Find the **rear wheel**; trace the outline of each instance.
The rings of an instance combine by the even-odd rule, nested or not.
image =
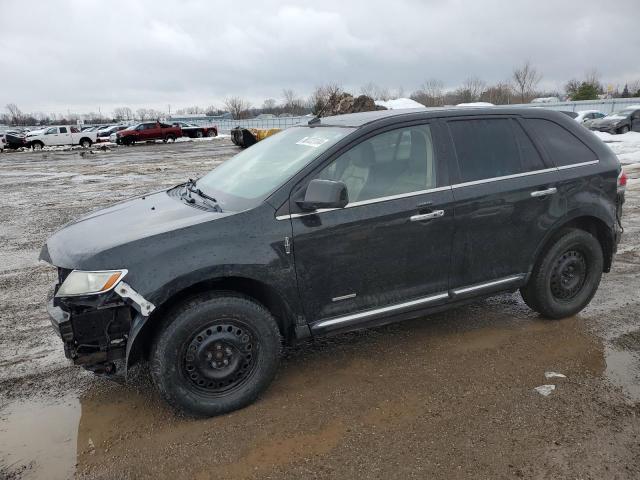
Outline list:
[[[196,134],[196,138],[201,138],[205,135],[203,135],[203,131],[201,130],[197,130]]]
[[[629,127],[627,126],[623,126],[623,127],[619,129],[619,133],[622,134],[628,133],[629,131]]]
[[[81,138],[80,145],[84,148],[90,148],[92,144],[91,140],[87,138],[83,138],[82,140]]]
[[[175,142],[176,138],[176,136],[172,134],[167,134],[164,139],[164,141],[165,143],[170,142]]]
[[[182,305],[168,315],[166,325],[157,337],[151,351],[150,368],[153,379],[159,390],[169,404],[188,415],[199,416],[214,416],[241,408],[253,402],[268,386],[276,373],[280,354],[280,334],[275,320],[265,308],[246,297],[228,292],[200,296]]]
[[[217,135],[217,131],[213,129],[210,129],[207,134],[208,137],[216,137]]]
[[[600,244],[596,238],[588,232],[577,229],[565,229],[558,234],[552,244],[543,254],[533,271],[528,283],[521,290],[522,297],[527,305],[544,316],[554,319],[568,317],[574,315],[580,311],[588,304],[595,294],[599,285],[603,268],[603,253]]]

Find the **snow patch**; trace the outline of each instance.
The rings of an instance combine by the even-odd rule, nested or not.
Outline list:
[[[374,104],[387,108],[388,110],[407,109],[426,109],[425,106],[409,98],[399,98],[395,99],[386,101],[380,100],[376,100]]]
[[[594,131],[593,133],[608,145],[618,157],[618,158],[623,165],[640,164],[640,132],[630,132],[623,134],[612,135],[605,132]]]

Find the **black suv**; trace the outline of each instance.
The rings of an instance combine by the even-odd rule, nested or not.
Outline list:
[[[69,358],[95,372],[112,373],[117,360],[125,369],[141,359],[148,359],[155,384],[170,404],[192,415],[217,415],[249,404],[268,386],[276,371],[282,343],[419,316],[500,292],[520,290],[527,305],[550,319],[574,315],[587,305],[595,293],[603,272],[609,271],[620,233],[618,225],[624,176],[616,156],[604,143],[564,114],[540,109],[482,109],[382,111],[323,118],[279,133],[242,152],[198,180],[122,203],[89,215],[55,233],[42,249],[41,259],[58,267],[58,282],[48,309]]]

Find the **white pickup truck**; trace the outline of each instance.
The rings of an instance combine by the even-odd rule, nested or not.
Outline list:
[[[81,131],[77,126],[55,126],[33,131],[28,133],[26,137],[27,144],[35,150],[41,149],[45,146],[78,145],[88,149],[92,144],[96,142],[97,136],[96,132]]]

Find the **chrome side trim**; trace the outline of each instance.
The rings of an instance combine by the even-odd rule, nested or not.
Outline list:
[[[523,274],[507,277],[493,281],[453,290],[453,294],[456,295],[467,293],[503,284],[517,281],[522,279],[526,276]]]
[[[429,303],[444,299],[449,298],[449,293],[440,293],[438,294],[402,303],[375,309],[340,317],[324,320],[312,325],[311,324],[312,329],[322,328],[365,318],[385,313],[404,309],[410,307]]]
[[[451,190],[451,186],[447,186],[443,187],[439,187],[418,191],[382,197],[349,203],[343,209],[351,208],[364,205],[373,204],[396,199],[407,198],[424,194],[433,193],[442,191]],[[310,212],[297,213],[284,215],[276,216],[276,220],[284,220],[303,217],[305,216],[318,214],[335,210],[342,210],[338,208],[330,208],[326,209],[320,209]]]
[[[452,185],[453,189],[460,188],[487,183],[490,183],[502,180],[506,180],[516,178],[534,175],[556,171],[558,169],[554,167],[555,168],[550,168],[528,172],[503,176],[484,179],[479,180],[460,183]]]
[[[358,295],[355,293],[352,293],[348,294],[332,298],[332,301],[335,302],[354,298]]]
[[[590,161],[573,164],[560,166],[557,168],[560,170],[575,168],[585,166],[597,164],[599,163],[599,160],[592,160],[594,161]]]

